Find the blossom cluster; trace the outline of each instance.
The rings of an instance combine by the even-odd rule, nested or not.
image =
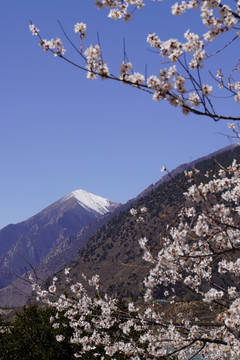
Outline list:
[[[92,80],[97,78],[97,75],[102,76],[100,77],[105,78],[109,76],[109,71],[106,63],[101,60],[101,50],[99,45],[94,45],[96,46],[91,45],[91,46],[87,48],[84,54],[86,58],[87,62],[86,68],[89,70],[87,74],[88,79]]]
[[[100,1],[95,1],[95,5],[100,9],[101,9],[105,7],[110,9],[109,14],[108,16],[114,20],[123,19],[127,21],[131,19],[131,9],[129,12],[129,10],[133,5],[134,9],[142,9],[144,6],[144,1],[142,0],[127,0],[123,1],[115,0],[104,0]]]
[[[74,27],[74,29],[75,33],[79,33],[82,38],[86,38],[86,31],[87,27],[85,23],[76,23]]]
[[[49,40],[44,39],[40,38],[39,44],[41,48],[43,48],[46,53],[49,49],[50,50],[54,53],[54,56],[64,55],[66,51],[66,50],[64,47],[60,38],[56,38],[56,40],[53,39]],[[30,23],[29,28],[33,35],[40,37],[39,33],[39,29],[33,24],[31,24]]]
[[[54,54],[54,56],[64,55],[66,51],[66,50],[64,47],[60,38],[55,39],[57,40],[52,39],[50,40],[42,39],[39,43],[39,44],[44,50],[46,53],[48,50],[52,50]]]

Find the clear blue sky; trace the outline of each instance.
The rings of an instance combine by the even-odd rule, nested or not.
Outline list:
[[[169,107],[167,103],[155,103],[150,96],[135,89],[110,81],[88,81],[85,74],[75,69],[60,59],[44,53],[38,45],[37,38],[31,35],[28,28],[30,18],[40,29],[43,37],[49,39],[59,35],[69,50],[67,54],[74,57],[57,23],[59,18],[67,32],[77,44],[79,40],[72,30],[75,22],[86,22],[88,27],[86,44],[97,43],[97,30],[100,36],[104,59],[109,65],[112,72],[117,74],[123,55],[123,38],[125,36],[128,56],[131,61],[136,64],[135,70],[143,73],[147,62],[149,75],[159,70],[162,59],[148,50],[146,39],[148,32],[156,32],[165,40],[171,36],[177,37],[189,28],[193,30],[199,26],[194,16],[172,17],[169,12],[169,1],[162,3],[147,1],[148,6],[142,11],[138,11],[130,23],[116,22],[108,18],[106,11],[99,11],[95,8],[93,0],[43,0],[39,1],[27,0],[7,0],[0,3],[1,56],[0,61],[1,77],[0,88],[1,96],[0,119],[0,164],[1,168],[0,189],[0,228],[10,223],[16,223],[26,219],[75,189],[83,189],[115,201],[124,202],[138,194],[150,184],[156,182],[163,175],[160,171],[164,163],[170,170],[178,165],[192,160],[228,145],[228,140],[217,132],[228,132],[225,122],[215,123],[209,119],[201,118],[191,115],[185,118],[179,109]]]

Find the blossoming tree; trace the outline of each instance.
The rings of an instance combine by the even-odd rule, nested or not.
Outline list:
[[[133,70],[133,64],[126,60],[121,63],[119,75],[112,74],[107,63],[103,61],[101,45],[97,44],[84,49],[84,42],[87,32],[87,25],[81,22],[76,24],[74,28],[75,33],[80,37],[80,48],[76,47],[63,30],[70,43],[81,57],[81,63],[76,63],[66,56],[66,50],[60,38],[48,40],[42,38],[38,28],[33,24],[29,25],[32,34],[38,36],[40,40],[39,44],[46,51],[51,52],[82,70],[86,71],[88,79],[92,80],[98,78],[116,80],[152,94],[155,101],[165,100],[175,107],[180,107],[184,114],[192,113],[209,117],[216,121],[220,119],[239,120],[240,117],[229,114],[221,114],[215,107],[215,96],[221,96],[240,103],[240,82],[236,79],[238,75],[239,63],[238,53],[236,49],[236,58],[231,59],[232,65],[230,72],[224,73],[220,67],[216,74],[206,74],[206,68],[209,60],[220,53],[226,52],[230,45],[234,44],[237,46],[240,35],[239,27],[240,13],[240,1],[204,0],[191,0],[173,4],[171,8],[172,15],[177,16],[181,15],[187,11],[198,11],[205,30],[200,35],[187,30],[184,34],[184,41],[180,41],[176,38],[161,40],[158,34],[153,33],[147,34],[147,42],[153,50],[166,60],[163,68],[159,69],[159,73],[147,76]],[[136,10],[145,7],[144,0],[103,0],[94,2],[99,9],[109,8],[109,17],[116,20],[121,19],[128,21]],[[223,91],[220,95],[218,89]]]
[[[120,307],[118,299],[100,293],[98,276],[85,280],[95,289],[97,296],[91,297],[82,282],[71,285],[72,297],[64,295],[56,296],[56,277],[48,290],[42,290],[32,276],[33,286],[39,299],[56,308],[59,313],[50,320],[55,328],[59,327],[59,315],[64,315],[73,331],[71,342],[79,346],[79,351],[74,355],[77,359],[88,355],[97,359],[173,359],[177,355],[179,359],[192,359],[198,354],[204,359],[240,359],[240,301],[238,283],[240,268],[239,254],[240,248],[240,165],[235,160],[228,168],[220,167],[218,174],[205,174],[204,180],[197,181],[198,171],[194,170],[187,173],[190,183],[185,195],[189,204],[180,211],[178,225],[168,229],[168,234],[163,238],[158,254],[152,252],[145,237],[140,239],[139,243],[144,253],[143,258],[151,264],[151,269],[144,283],[146,289],[144,303],[138,306],[132,302]],[[216,121],[221,119],[240,120],[231,114],[221,114],[215,109],[214,94],[223,91],[227,101],[234,101],[240,104],[240,82],[234,78],[238,75],[238,58],[233,59],[232,71],[225,75],[221,69],[209,77],[204,70],[210,57],[226,50],[231,43],[237,44],[239,39],[240,1],[230,1],[226,4],[220,0],[192,0],[174,4],[171,8],[172,14],[176,16],[188,11],[198,11],[206,30],[203,34],[195,34],[189,31],[184,34],[185,41],[181,43],[178,39],[161,40],[157,34],[148,34],[147,41],[152,48],[167,60],[168,66],[159,70],[159,74],[148,76],[133,71],[133,64],[127,61],[121,62],[119,75],[112,74],[108,66],[102,59],[102,52],[99,44],[84,49],[84,40],[86,36],[86,24],[76,23],[74,31],[80,38],[80,49],[70,42],[80,56],[82,63],[78,64],[65,56],[65,49],[61,40],[44,40],[36,26],[31,24],[30,29],[34,35],[39,37],[41,47],[86,72],[89,79],[93,80],[97,78],[116,80],[152,94],[155,101],[166,100],[171,105],[181,108],[184,114],[192,113],[207,116]],[[166,319],[154,299],[153,290],[160,285],[166,288],[164,294],[168,298],[169,288],[173,292],[179,283],[187,289],[195,293],[206,304],[213,315],[207,323],[198,318],[187,319],[183,316],[176,321]],[[136,10],[144,7],[143,0],[104,0],[95,2],[98,8],[108,8],[110,18],[129,20]],[[221,45],[216,52],[211,52],[211,45],[216,42]],[[130,212],[139,222],[138,212],[134,209]],[[232,123],[228,126],[233,129],[238,137],[237,127]],[[65,336],[58,334],[57,341],[63,341]],[[225,33],[230,33],[230,40],[225,41]],[[69,268],[64,271],[69,281]],[[140,221],[143,216],[146,208],[142,208]]]
[[[240,302],[238,281],[240,272],[239,254],[240,250],[240,208],[239,204],[240,194],[240,164],[234,161],[228,168],[221,167],[218,174],[205,173],[205,181],[197,181],[198,169],[186,173],[189,179],[190,185],[185,195],[189,204],[178,213],[179,221],[177,226],[168,229],[168,234],[162,239],[160,251],[154,255],[148,245],[147,237],[140,238],[139,243],[144,253],[143,258],[151,264],[151,270],[144,281],[145,289],[145,303],[137,306],[130,301],[124,306],[119,306],[119,299],[101,295],[99,287],[99,278],[96,274],[91,279],[83,278],[95,289],[97,296],[91,297],[82,282],[71,285],[72,296],[56,295],[56,277],[48,290],[42,290],[32,276],[33,286],[39,299],[58,310],[58,314],[50,319],[56,329],[60,326],[59,314],[64,315],[73,331],[71,342],[79,346],[79,350],[75,355],[76,359],[90,354],[98,359],[173,359],[176,354],[179,359],[191,359],[198,354],[204,359],[236,359],[240,357]],[[179,283],[184,287],[196,293],[208,307],[210,316],[208,321],[197,318],[188,319],[183,315],[176,320],[166,320],[164,312],[159,311],[159,304],[154,301],[153,290],[160,285],[166,288],[164,295],[168,299],[169,291],[174,292]],[[138,211],[132,208],[131,213],[139,221]],[[70,281],[69,269],[65,269],[66,279]],[[57,341],[63,341],[65,336],[58,334]],[[147,208],[141,208],[141,221]]]

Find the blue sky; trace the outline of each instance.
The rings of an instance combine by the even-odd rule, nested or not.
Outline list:
[[[75,22],[87,22],[87,45],[97,43],[97,32],[99,32],[104,59],[109,65],[112,72],[118,74],[120,64],[123,58],[123,37],[125,38],[128,57],[135,65],[135,71],[143,72],[147,63],[149,74],[156,73],[160,68],[162,59],[157,55],[150,52],[146,40],[148,32],[156,32],[164,40],[170,37],[178,37],[189,28],[195,31],[201,27],[196,14],[184,15],[185,17],[171,17],[169,10],[169,0],[162,3],[148,1],[145,9],[136,13],[132,21],[128,23],[114,21],[108,18],[106,11],[99,11],[95,8],[93,0],[43,0],[39,1],[27,0],[5,0],[0,3],[1,56],[0,61],[1,74],[0,141],[0,163],[1,169],[0,192],[0,228],[10,223],[16,223],[28,218],[68,193],[76,189],[83,189],[115,201],[124,202],[135,196],[152,183],[157,182],[162,175],[160,170],[163,164],[172,169],[182,163],[187,162],[214,151],[229,144],[226,138],[218,133],[228,133],[226,122],[215,123],[209,119],[192,115],[184,117],[179,109],[172,108],[165,102],[155,103],[150,96],[137,90],[115,82],[98,80],[91,82],[86,79],[86,74],[72,67],[62,60],[42,51],[38,45],[37,38],[31,35],[28,28],[30,18],[41,31],[43,37],[49,39],[59,36],[68,49],[66,55],[77,59],[61,32],[57,20],[61,21],[66,31],[78,45],[78,39],[73,30]],[[226,109],[225,100],[220,102],[220,108]],[[224,60],[227,65],[228,59],[227,55]],[[212,63],[213,68],[220,65]]]

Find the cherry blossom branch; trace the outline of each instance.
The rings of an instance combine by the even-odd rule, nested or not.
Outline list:
[[[212,86],[202,83],[200,72],[205,56],[205,52],[203,42],[198,36],[187,31],[184,35],[188,42],[186,44],[182,44],[175,39],[171,39],[170,48],[168,42],[162,42],[153,34],[149,34],[147,41],[149,42],[151,47],[157,48],[162,56],[168,56],[171,61],[179,63],[189,78],[177,74],[176,69],[173,70],[175,65],[169,69],[168,74],[166,69],[160,71],[160,81],[154,76],[150,76],[147,80],[142,74],[133,72],[132,65],[130,62],[125,62],[126,57],[125,44],[124,47],[124,61],[121,66],[121,76],[116,76],[110,73],[106,64],[103,59],[100,43],[95,46],[90,46],[83,54],[83,40],[86,36],[86,24],[78,23],[75,26],[75,33],[79,33],[81,42],[80,51],[74,44],[64,30],[60,22],[58,23],[70,44],[80,55],[84,61],[86,67],[79,65],[65,56],[65,50],[60,39],[48,41],[42,39],[37,28],[31,22],[30,29],[33,34],[38,36],[40,40],[40,44],[45,51],[50,51],[56,56],[60,57],[72,65],[87,72],[87,77],[92,80],[99,76],[102,79],[109,79],[121,82],[137,88],[140,90],[145,91],[153,95],[153,99],[157,101],[161,99],[169,101],[170,104],[181,108],[184,114],[192,113],[198,115],[210,117],[215,121],[222,119],[235,121],[240,119],[239,117],[228,116],[216,113],[209,97],[212,91]],[[195,60],[187,65],[185,57],[185,65],[181,62],[180,57],[183,53],[182,48],[185,48],[185,53],[194,51]],[[238,96],[238,85],[233,85],[230,89],[233,94],[235,100],[240,102],[240,86]],[[190,80],[195,90],[195,93],[191,93],[185,89],[185,80]],[[197,72],[198,80],[191,73],[189,67],[196,68]],[[173,87],[170,81],[171,76],[176,92],[173,91]],[[189,99],[183,95],[189,92]],[[195,109],[201,105],[203,110]],[[226,85],[222,87],[229,91],[229,89]],[[229,45],[228,42],[222,49]],[[234,92],[234,86],[237,87]],[[238,35],[233,38],[237,39]],[[171,50],[171,45],[174,50]]]

